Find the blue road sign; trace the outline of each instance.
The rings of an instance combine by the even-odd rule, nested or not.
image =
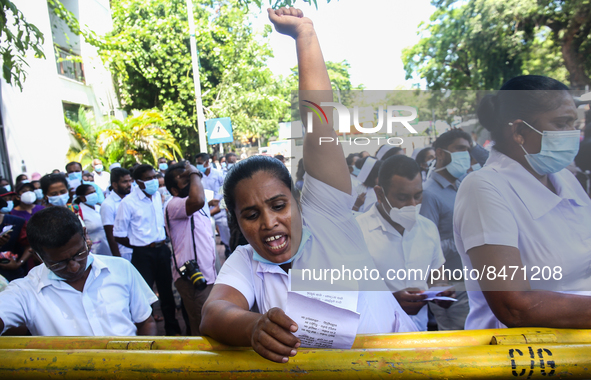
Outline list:
[[[231,123],[231,119],[228,117],[223,118],[219,118],[207,120],[205,121],[208,140],[208,144],[210,145],[222,143],[233,142],[233,132]]]

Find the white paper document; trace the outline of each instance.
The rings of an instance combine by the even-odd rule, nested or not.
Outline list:
[[[422,294],[427,296],[428,297],[422,301],[426,301],[439,300],[446,301],[456,301],[458,300],[450,297],[442,296],[437,296],[437,294],[447,291],[453,288],[453,286],[441,286],[439,287],[432,287],[422,293]]]
[[[357,304],[359,296],[359,292],[355,291],[322,291],[324,292],[316,291],[296,291],[296,293],[309,298],[325,302],[334,306],[356,312],[357,308]]]
[[[350,349],[355,339],[360,319],[360,314],[347,309],[338,307],[320,300],[307,297],[295,292],[288,292],[286,313],[298,326],[298,331],[293,334],[300,339],[302,347],[336,349]]]

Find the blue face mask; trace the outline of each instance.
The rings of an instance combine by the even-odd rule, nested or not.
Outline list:
[[[205,173],[207,169],[207,168],[204,167],[206,166],[199,164],[197,164],[197,169],[203,173]]]
[[[82,180],[82,172],[73,172],[68,174],[68,179],[73,181],[76,180]]]
[[[152,180],[151,180],[143,182],[145,187],[144,191],[148,194],[151,195],[155,194],[158,191],[159,185],[158,179],[154,179]]]
[[[21,184],[26,184],[32,182],[29,180],[25,180],[21,181]]]
[[[466,174],[467,171],[470,167],[470,163],[471,159],[470,155],[468,151],[455,152],[451,152],[447,150],[443,149],[446,152],[450,154],[451,158],[451,162],[444,167],[436,170],[437,171],[445,169],[456,179],[461,177]]]
[[[42,189],[35,189],[34,192],[36,196],[36,199],[39,200],[43,198],[43,193]]]
[[[85,196],[86,200],[85,204],[89,206],[95,206],[98,202],[99,198],[97,193],[95,192],[96,193],[92,193]]]
[[[361,170],[362,169],[357,168],[355,165],[353,168],[353,172],[351,173],[355,176],[359,176],[358,175]]]
[[[96,165],[94,168],[97,173],[98,173],[102,172],[104,168],[103,165]]]
[[[160,163],[159,165],[159,169],[162,170],[167,170],[168,168],[168,164],[166,163]]]
[[[0,209],[0,213],[2,213],[6,214],[12,211],[13,207],[14,206],[13,201],[7,201],[7,206]]]
[[[69,199],[69,195],[70,194],[66,193],[61,195],[55,196],[49,196],[48,198],[48,202],[54,206],[62,206],[60,207],[66,206]]]
[[[221,165],[221,166],[224,170],[227,166],[226,162],[222,162]]]
[[[61,281],[65,281],[67,280],[57,275],[52,271],[50,269],[48,276],[49,279],[52,280]],[[87,270],[93,262],[94,261],[94,257],[91,255],[90,254],[87,258],[87,261],[85,270]]]
[[[6,189],[9,193],[11,190],[11,185],[7,185],[3,187]]]
[[[525,154],[525,158],[533,170],[540,175],[545,175],[558,172],[565,168],[572,163],[579,150],[580,140],[580,130],[558,131],[546,131],[540,132],[524,121],[526,125],[536,132],[542,135],[541,148],[540,152],[535,154],[529,154],[522,145],[520,145]]]
[[[481,169],[483,167],[478,163],[475,164],[471,166],[472,170],[472,171],[476,171]]]
[[[253,260],[263,263],[273,265],[281,265],[293,262],[295,260],[300,257],[303,252],[303,248],[308,239],[311,237],[311,233],[307,227],[303,226],[302,233],[302,239],[299,246],[298,250],[295,255],[288,260],[282,263],[278,263],[272,262],[264,258],[255,251],[253,249]]]

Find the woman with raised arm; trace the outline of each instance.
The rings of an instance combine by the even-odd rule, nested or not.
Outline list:
[[[457,195],[454,213],[454,228],[455,242],[464,264],[470,272],[466,279],[470,308],[465,327],[469,329],[481,329],[510,327],[591,328],[591,201],[575,178],[566,168],[574,159],[579,148],[580,132],[574,127],[577,116],[575,102],[565,85],[551,78],[533,75],[516,77],[505,83],[497,94],[484,96],[478,110],[479,122],[491,132],[495,144],[485,166],[464,178]],[[475,271],[485,271],[477,276]]]
[[[296,354],[301,342],[293,334],[299,327],[285,313],[290,280],[289,270],[301,268],[340,268],[343,262],[362,269],[364,264],[370,269],[375,268],[364,241],[362,233],[351,212],[355,199],[352,195],[351,181],[342,148],[335,144],[318,144],[321,137],[337,137],[332,125],[332,112],[325,112],[328,116],[324,120],[314,117],[313,130],[307,132],[304,142],[304,164],[306,172],[301,199],[301,209],[289,172],[281,162],[270,157],[256,156],[240,161],[227,175],[224,186],[224,198],[233,223],[237,223],[249,245],[238,247],[226,262],[203,309],[202,332],[225,344],[251,347],[262,356],[275,362],[284,363]],[[278,10],[268,10],[270,19],[278,32],[291,36],[295,40],[298,58],[300,111],[304,115],[304,102],[318,104],[333,101],[331,86],[317,37],[311,20],[303,17],[301,10],[282,8]],[[358,291],[357,308],[360,318],[357,333],[380,333],[417,330],[382,281],[373,287],[384,291]],[[258,312],[252,312],[255,302]]]

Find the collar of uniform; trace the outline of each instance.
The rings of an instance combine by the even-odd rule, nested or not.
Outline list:
[[[263,274],[266,273],[274,273],[283,275],[287,276],[288,275],[279,265],[275,265],[263,263],[252,259],[252,254],[254,250],[249,244],[248,247],[250,249],[251,253],[251,257],[252,261],[256,263],[256,267],[255,272],[259,278],[263,279]]]
[[[376,229],[380,228],[384,231],[401,237],[401,234],[382,216],[377,208],[378,203],[376,202],[367,212],[370,217],[367,222],[368,231],[372,231]]]
[[[571,199],[576,203],[580,205],[585,205],[582,201],[569,187],[565,182],[560,172],[548,175],[555,188],[559,196],[548,189],[519,163],[493,148],[491,154],[485,168],[488,167],[505,177],[510,185],[515,191],[528,210],[533,219],[537,219],[544,215],[554,208],[564,199]]]
[[[58,288],[62,288],[64,281],[58,280],[51,280],[48,276],[50,271],[45,264],[41,264],[43,267],[40,274],[39,278],[39,282],[37,288],[37,292],[39,292],[45,287],[50,285]],[[106,265],[99,257],[101,255],[95,255],[91,254],[95,258],[91,265],[91,270],[89,274],[89,278],[92,276],[93,279],[98,277],[98,276],[103,269],[108,271],[109,269]]]
[[[114,191],[112,191],[109,196],[110,197],[112,197],[115,202],[119,202],[124,198],[122,198]]]
[[[139,186],[133,191],[135,191],[137,196],[140,201],[144,199],[146,199],[150,200]]]
[[[456,180],[455,184],[450,183],[447,179],[440,174],[438,173],[433,173],[431,177],[434,181],[438,183],[442,188],[451,187],[455,189],[459,188],[459,185],[460,181]]]

